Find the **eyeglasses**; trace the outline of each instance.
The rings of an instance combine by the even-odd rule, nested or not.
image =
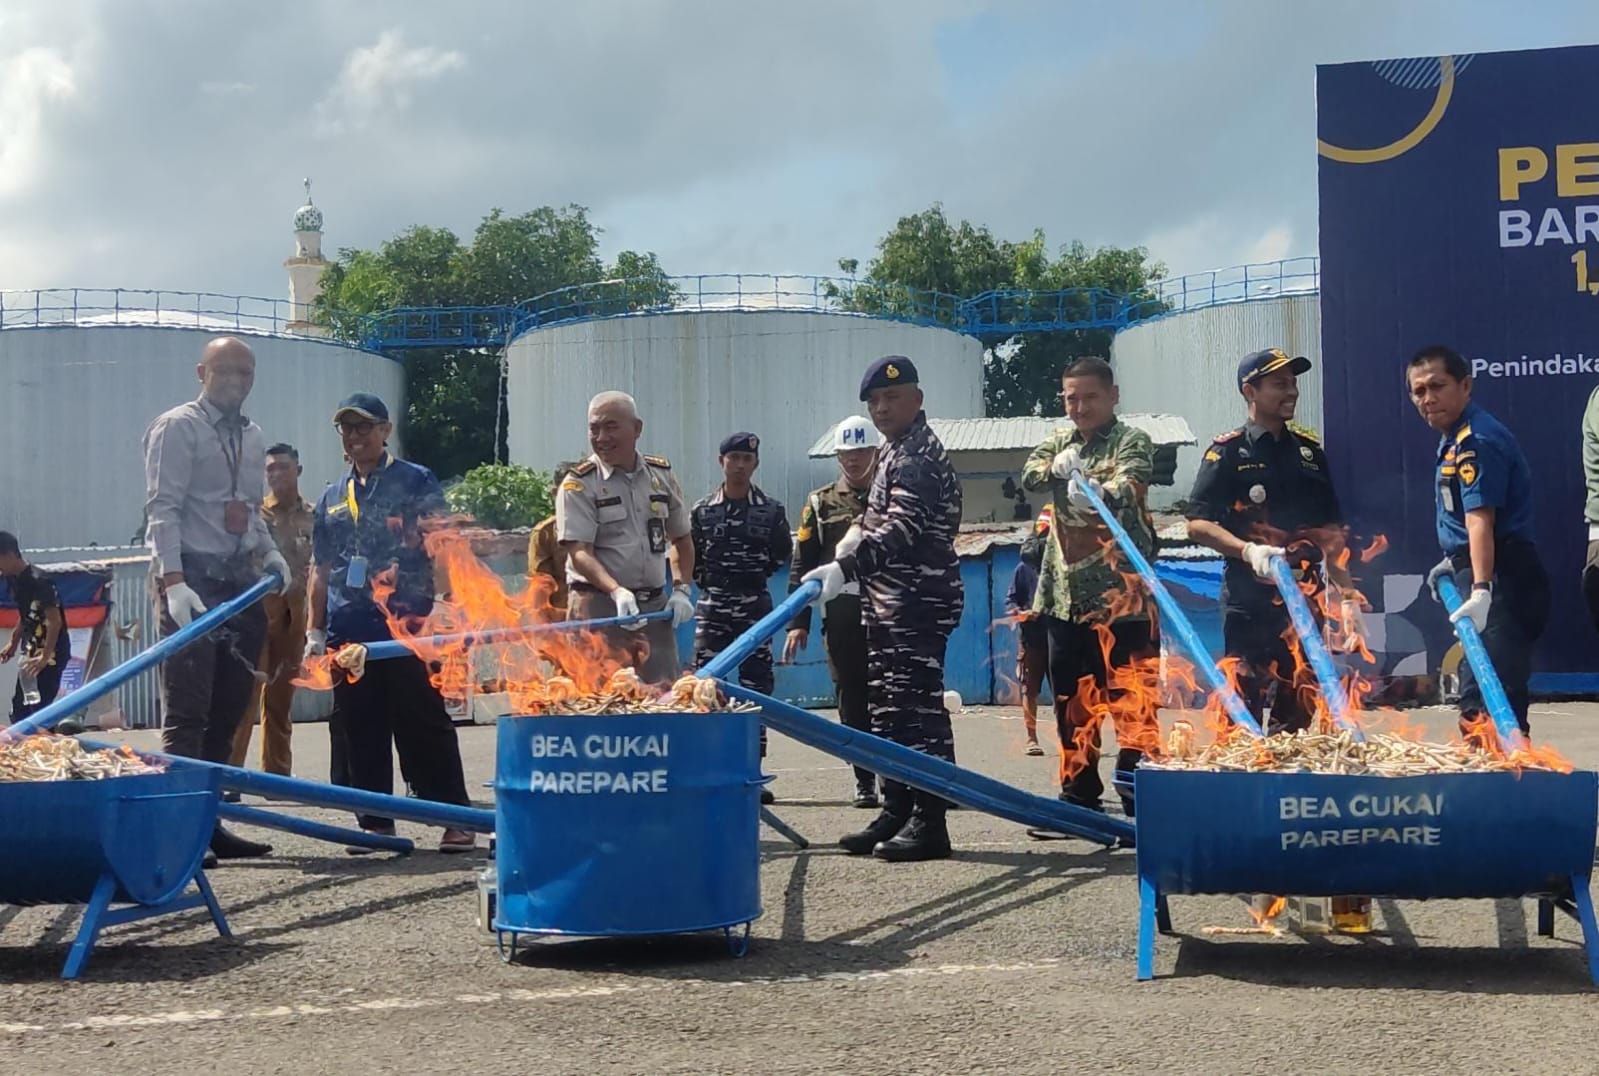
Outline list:
[[[340,434],[345,437],[354,436],[365,436],[371,433],[377,424],[371,421],[361,421],[350,423],[343,422],[335,424]]]

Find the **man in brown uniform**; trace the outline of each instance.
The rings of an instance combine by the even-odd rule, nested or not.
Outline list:
[[[306,642],[306,591],[311,559],[312,507],[300,494],[297,481],[303,471],[296,448],[281,442],[267,449],[266,475],[269,491],[262,503],[261,514],[280,553],[285,557],[292,575],[288,593],[262,599],[267,621],[267,635],[258,667],[267,680],[261,690],[255,693],[234,737],[231,765],[244,767],[253,730],[259,718],[262,733],[261,768],[268,773],[287,775],[291,773],[293,679],[299,669]]]
[[[639,663],[638,674],[648,683],[670,682],[681,673],[674,629],[694,616],[689,593],[695,562],[690,518],[680,487],[666,459],[637,452],[637,443],[643,429],[633,398],[612,390],[595,396],[588,407],[589,440],[593,453],[564,478],[556,492],[556,535],[568,559],[567,578],[570,589],[570,620],[624,617],[670,608],[671,621],[642,621],[608,634],[617,650],[632,650],[641,634],[649,652]],[[666,575],[669,555],[672,578]]]
[[[564,617],[569,603],[569,590],[567,580],[567,556],[556,537],[556,516],[552,514],[534,526],[529,538],[528,555],[528,576],[541,575],[552,581],[553,587],[549,593],[549,602],[558,616]],[[553,474],[552,491],[558,492],[562,482],[577,464],[569,461],[563,461],[555,467]]]

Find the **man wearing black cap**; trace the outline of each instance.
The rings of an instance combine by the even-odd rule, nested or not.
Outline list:
[[[1319,586],[1318,564],[1325,563],[1331,580],[1342,590],[1351,584],[1338,555],[1344,547],[1342,515],[1323,450],[1314,435],[1292,424],[1298,398],[1297,376],[1310,368],[1310,361],[1274,348],[1247,354],[1238,366],[1237,383],[1248,407],[1248,423],[1216,437],[1203,456],[1187,510],[1190,539],[1227,557],[1224,581],[1224,645],[1228,656],[1239,659],[1238,687],[1252,714],[1259,720],[1270,704],[1269,732],[1306,729],[1312,713],[1306,701],[1316,691],[1313,674],[1294,658],[1289,615],[1272,582],[1270,558],[1285,555],[1301,578]],[[1358,630],[1359,610],[1351,600],[1340,607],[1346,632]]]
[[[869,655],[868,701],[873,733],[940,758],[954,761],[952,722],[943,702],[945,656],[948,639],[963,613],[963,590],[954,542],[962,514],[962,490],[954,468],[927,422],[916,366],[904,356],[887,356],[868,366],[859,394],[884,441],[861,525],[838,542],[835,560],[805,574],[804,579],[821,581],[823,607],[851,581],[858,581],[865,592],[864,614]],[[871,854],[889,861],[914,861],[948,857],[951,850],[945,820],[948,804],[940,798],[885,779],[882,811],[864,831],[846,836],[839,843],[852,854]]]
[[[321,655],[331,646],[392,639],[389,619],[425,618],[432,608],[436,589],[432,565],[423,545],[422,519],[444,513],[444,498],[438,481],[427,468],[393,457],[385,447],[392,429],[386,404],[374,394],[356,392],[341,403],[332,416],[352,468],[323,492],[313,512],[313,568],[310,585],[306,657]],[[468,801],[456,732],[425,663],[417,656],[370,662],[358,680],[336,682],[333,727],[335,757],[344,754],[353,787],[388,794],[393,793],[393,749],[399,752],[403,771],[419,798],[464,806]],[[439,848],[443,852],[471,852],[476,838],[468,831],[445,829]],[[362,815],[357,818],[363,830],[393,835],[392,819]],[[381,608],[374,598],[374,581],[381,573],[392,590]]]
[[[759,461],[759,438],[745,431],[726,437],[719,446],[719,460],[724,477],[723,484],[691,508],[691,533],[694,546],[695,581],[699,584],[693,659],[696,667],[706,663],[773,608],[767,582],[792,555],[792,539],[784,506],[752,483]],[[765,642],[739,666],[739,682],[747,688],[770,695],[775,684],[771,643]],[[761,727],[761,755],[765,755],[766,731]],[[763,788],[762,802],[773,802],[772,794]]]

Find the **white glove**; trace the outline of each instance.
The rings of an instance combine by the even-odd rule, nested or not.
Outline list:
[[[1433,599],[1441,604],[1442,600],[1439,590],[1440,580],[1447,577],[1452,579],[1454,572],[1453,561],[1447,556],[1431,569],[1426,578],[1426,586]]]
[[[1468,617],[1478,632],[1483,631],[1486,625],[1492,600],[1490,588],[1474,588],[1470,596],[1463,601],[1449,618],[1453,625]]]
[[[303,653],[303,660],[308,663],[313,659],[323,656],[326,652],[326,631],[322,629],[308,629],[306,636],[306,641]]]
[[[207,608],[196,593],[185,582],[179,581],[165,586],[165,599],[169,613],[180,628],[188,625],[198,616],[206,612]]]
[[[636,617],[641,612],[636,597],[632,591],[620,586],[611,591],[609,595],[615,606],[617,617],[622,618]],[[621,624],[627,630],[641,630],[645,625],[645,621],[633,621]]]
[[[676,587],[667,603],[666,607],[672,614],[671,623],[674,628],[682,625],[694,617],[694,606],[689,596],[687,587]]]
[[[1272,582],[1274,577],[1270,558],[1284,556],[1286,552],[1285,548],[1255,543],[1246,543],[1242,551],[1242,558],[1260,580]]]
[[[1069,486],[1068,499],[1072,506],[1082,511],[1092,514],[1097,514],[1097,510],[1093,501],[1081,487],[1086,487],[1103,500],[1104,494],[1104,487],[1099,481],[1083,473],[1079,473]]]
[[[851,525],[851,526],[837,544],[834,554],[835,559],[854,553],[861,543],[863,536],[863,531],[859,523]]]
[[[1063,481],[1069,479],[1073,473],[1081,470],[1081,456],[1079,451],[1074,445],[1059,452],[1051,463],[1050,472],[1053,477]]]
[[[274,548],[267,552],[263,558],[263,571],[277,574],[281,582],[277,593],[281,595],[286,594],[290,588],[292,576],[288,563],[279,550]]]
[[[819,581],[823,587],[818,600],[818,604],[825,605],[840,593],[846,584],[846,580],[843,570],[835,561],[821,566],[806,573],[802,578],[802,582]]]

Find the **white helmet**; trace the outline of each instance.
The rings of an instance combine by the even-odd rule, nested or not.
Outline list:
[[[875,448],[879,446],[879,433],[868,420],[859,416],[850,416],[842,421],[835,427],[834,444],[834,452],[865,448]]]

